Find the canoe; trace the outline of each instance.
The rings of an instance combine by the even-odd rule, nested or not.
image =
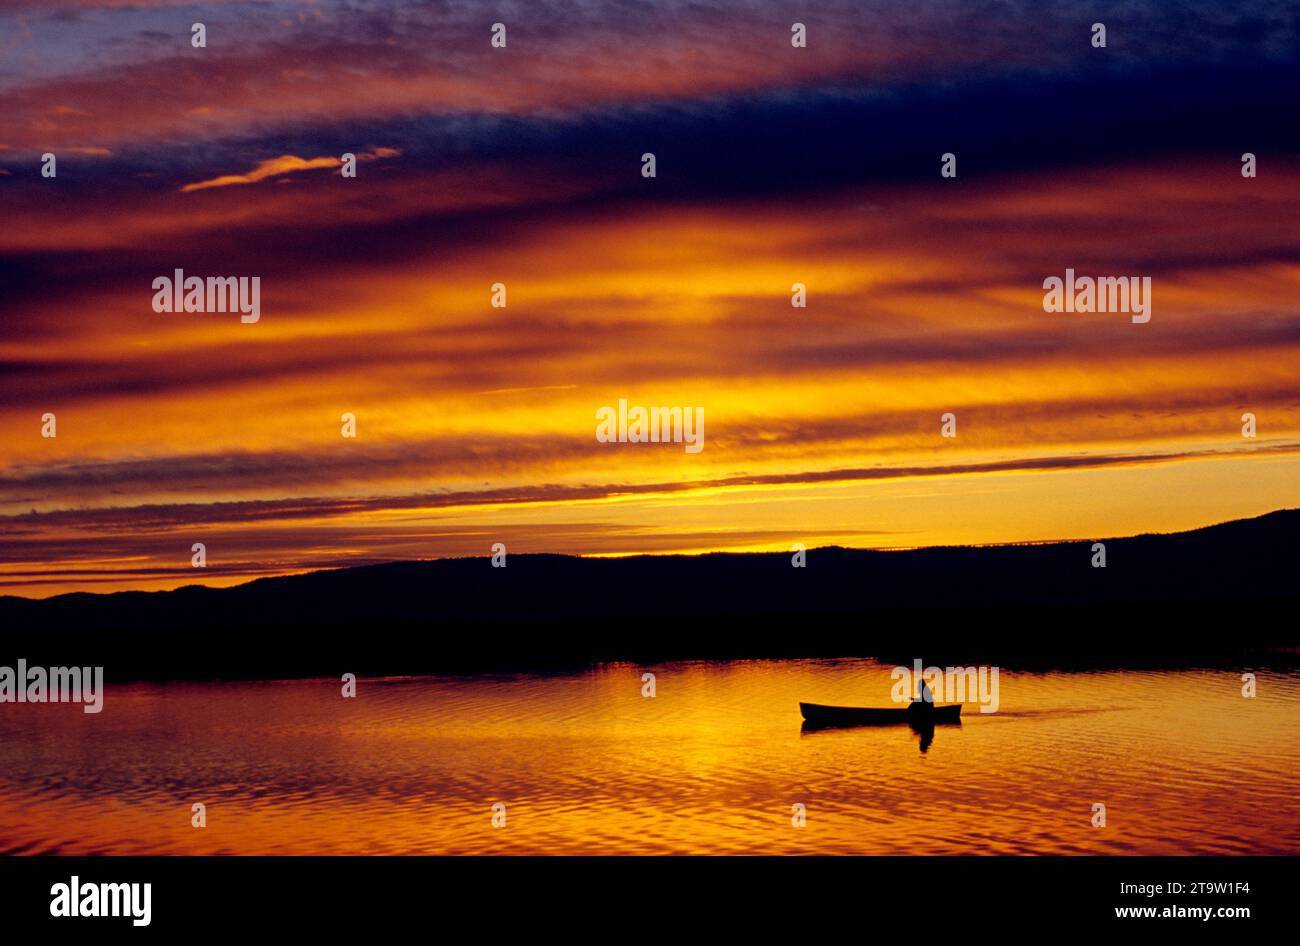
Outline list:
[[[934,705],[928,710],[913,710],[908,706],[885,708],[870,708],[834,706],[800,702],[800,709],[804,720],[809,724],[821,726],[845,726],[868,725],[909,724],[929,725],[960,722],[961,704]]]

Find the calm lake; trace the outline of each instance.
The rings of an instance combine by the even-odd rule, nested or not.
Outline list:
[[[1043,673],[1000,672],[1000,712],[983,716],[971,702],[959,727],[939,727],[923,753],[920,735],[904,726],[802,732],[798,701],[890,706],[890,666],[856,660],[604,665],[575,675],[361,679],[356,699],[342,699],[339,680],[109,685],[101,715],[83,714],[80,705],[0,704],[0,853],[413,853],[1300,853],[1300,673],[1264,669]],[[1242,697],[1242,670],[1257,671],[1258,697]],[[194,802],[206,805],[207,827],[190,826]],[[642,673],[656,674],[656,697],[642,697]],[[1106,805],[1106,827],[1092,826],[1094,802]],[[494,828],[492,806],[505,804],[505,826]],[[807,809],[804,827],[791,825],[796,803]]]

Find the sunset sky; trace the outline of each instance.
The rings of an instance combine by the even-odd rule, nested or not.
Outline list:
[[[27,595],[240,582],[257,576],[398,559],[540,551],[605,554],[789,549],[792,544],[891,547],[1099,537],[1184,529],[1300,505],[1300,21],[1291,2],[1134,4],[899,2],[422,3],[9,0],[0,16],[0,593]],[[597,442],[596,411],[623,398],[634,404],[705,408],[705,448]],[[236,313],[155,313],[151,282],[180,268],[188,275],[261,277],[261,321],[243,325]],[[1043,279],[1077,273],[1152,277],[1152,316],[1043,312]],[[355,180],[338,174],[343,152],[359,156]],[[791,48],[792,22],[807,24],[808,48]],[[190,567],[193,542],[206,543],[208,569]],[[957,155],[957,179],[940,178],[943,153]],[[507,25],[507,48],[490,47],[492,23]],[[1107,48],[1090,45],[1093,21],[1107,24]],[[939,436],[944,412],[957,415],[957,438]],[[207,48],[190,47],[193,22],[207,26]],[[807,285],[807,309],[789,304],[794,282]],[[1242,153],[1257,154],[1258,177],[1242,177]],[[642,153],[656,154],[657,177],[641,177]],[[345,412],[357,416],[357,439],[340,436]],[[57,177],[40,176],[44,152],[57,155]],[[507,308],[490,306],[495,282],[507,285]],[[1241,436],[1246,411],[1258,417],[1258,437]],[[44,413],[57,415],[57,438],[42,437]]]

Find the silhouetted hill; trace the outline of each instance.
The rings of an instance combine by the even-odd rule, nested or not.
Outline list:
[[[0,597],[0,665],[25,656],[31,664],[102,663],[113,676],[258,676],[565,666],[598,660],[866,655],[898,659],[1008,655],[1057,662],[1174,661],[1268,645],[1294,645],[1300,552],[1300,510],[1289,510],[1177,534],[1105,539],[1107,568],[1092,568],[1091,540],[1016,546],[942,548],[889,552],[823,548],[808,551],[806,568],[793,568],[788,553],[586,559],[556,555],[509,555],[507,568],[493,568],[488,558],[396,563],[266,579],[224,590],[193,586],[166,592],[66,595],[44,600]]]

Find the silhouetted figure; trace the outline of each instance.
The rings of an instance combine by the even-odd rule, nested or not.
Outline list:
[[[919,687],[919,693],[918,698],[912,701],[908,708],[911,714],[915,717],[923,714],[927,715],[933,711],[933,693],[922,678]]]
[[[909,726],[920,735],[920,751],[925,754],[933,739],[934,733],[933,710],[933,693],[922,678],[920,681],[918,697],[909,705]]]
[[[909,725],[918,730],[933,727],[933,694],[923,679],[919,683],[918,696],[907,707]]]

